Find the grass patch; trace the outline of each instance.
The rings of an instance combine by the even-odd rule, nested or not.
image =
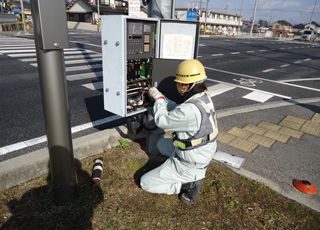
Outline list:
[[[77,184],[77,190],[78,198],[74,203],[63,206],[57,206],[52,197],[53,189],[49,175],[44,176],[12,188],[0,192],[0,229],[7,229],[319,229],[320,223],[320,214],[298,203],[283,197],[269,188],[247,178],[240,176],[222,164],[212,162],[208,168],[203,188],[198,201],[195,205],[189,206],[181,203],[176,195],[151,194],[141,190],[138,186],[140,176],[161,164],[166,158],[158,156],[147,156],[143,150],[145,143],[128,143],[129,147],[123,148],[112,148],[101,154],[76,162]],[[90,186],[90,180],[93,164],[93,160],[100,157],[104,159],[101,187],[93,190]]]

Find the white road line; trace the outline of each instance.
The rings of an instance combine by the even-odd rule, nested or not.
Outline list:
[[[70,81],[81,80],[86,79],[102,77],[103,76],[103,72],[102,71],[98,71],[98,72],[85,73],[79,74],[67,75],[66,78],[69,82]]]
[[[297,64],[302,62],[300,61],[296,61],[294,62],[293,63]]]
[[[102,68],[102,64],[94,64],[96,65],[80,66],[66,67],[65,70],[67,72],[73,71],[84,70],[93,69]],[[29,64],[32,66],[37,67],[37,63],[31,63],[33,64]]]
[[[242,88],[247,90],[259,92],[275,96],[282,98],[289,99],[290,99],[292,98],[284,95],[278,94],[277,94],[261,90],[259,90],[243,86],[234,84],[221,81],[217,80],[209,79],[207,78],[206,80],[219,83],[226,84],[232,86],[234,86],[238,88]]]
[[[92,90],[96,90],[103,89],[103,81],[99,81],[101,82],[96,82],[92,83],[84,84],[82,86]]]
[[[99,45],[88,43],[81,43],[83,44],[97,47],[101,47],[103,46]]]
[[[281,67],[284,68],[282,67],[287,67],[291,65],[289,64],[285,64],[280,66]]]
[[[201,44],[198,45],[201,46],[205,46],[207,45]]]
[[[261,78],[244,74],[242,74],[226,71],[212,68],[208,67],[204,67],[207,69],[215,71],[229,74],[243,77],[247,77],[261,80],[271,82],[285,85],[293,87],[301,88],[310,90],[320,92],[320,89],[319,89],[298,85],[282,82],[275,81],[263,78]],[[226,82],[222,82],[220,83],[224,83]],[[247,88],[250,89],[252,88]]]
[[[282,80],[277,81],[279,82],[292,82],[307,81],[319,81],[320,79],[320,78],[305,78],[301,79],[296,79]]]
[[[240,52],[233,52],[230,54],[240,54]]]
[[[273,95],[269,94],[256,91],[254,91],[242,97],[243,98],[255,101],[262,103],[263,103],[273,97]]]
[[[261,52],[265,52],[267,50],[258,50]]]
[[[308,59],[304,59],[303,61],[310,61],[311,59],[309,57]]]
[[[4,51],[0,51],[2,53],[6,53],[4,54],[9,53],[25,53],[34,52],[35,54],[36,50],[35,49],[31,49],[29,50],[12,50]],[[81,51],[76,51],[79,52],[86,52],[85,50],[74,48],[66,48],[68,49],[64,49],[64,51],[70,51],[79,50],[83,50]]]
[[[47,140],[46,136],[42,136],[36,138],[6,146],[0,148],[0,155],[4,155],[14,151],[20,150],[24,148],[32,146],[37,144],[46,142]],[[71,133],[75,133],[86,129],[94,127],[113,121],[123,118],[117,115],[113,116],[109,117],[91,122],[90,122],[77,126],[71,128]]]
[[[218,95],[233,89],[237,87],[233,86],[231,86],[227,84],[216,84],[216,85],[208,87],[207,86],[207,91],[211,97]]]
[[[67,65],[72,64],[80,64],[87,63],[85,64],[92,63],[100,63],[102,62],[102,58],[98,58],[94,59],[81,59],[75,60],[65,61],[66,66]]]
[[[282,49],[286,49],[284,48],[279,48]]]
[[[251,53],[256,51],[246,51],[246,53]]]
[[[296,48],[300,48],[298,47],[293,47]]]
[[[19,47],[13,46],[15,47],[2,47],[4,48],[0,47],[0,53],[1,51],[2,50],[9,50],[24,49],[35,49],[35,46],[27,46]]]
[[[101,54],[82,54],[78,55],[72,55],[64,56],[64,59],[82,59],[88,57],[92,58],[95,57],[101,57]],[[26,62],[33,62],[37,61],[37,58],[21,58],[23,59],[18,59],[19,61]],[[91,60],[90,58],[89,60]]]
[[[89,50],[84,50],[86,51],[65,51],[64,54],[66,59],[67,56],[66,55],[76,54],[80,54],[82,53],[84,55],[91,53],[97,53],[97,52]],[[35,51],[34,53],[30,53],[18,54],[8,54],[8,56],[16,58],[16,57],[20,58],[18,57],[29,57],[36,56],[36,55]]]
[[[265,73],[268,72],[276,70],[274,69],[267,69],[265,70],[261,71]]]
[[[31,44],[25,44],[21,45],[15,44],[17,45],[0,45],[0,49],[2,47],[23,47],[27,45],[33,46],[34,49],[35,47],[34,43],[29,43]]]
[[[91,41],[79,41],[73,40],[69,40],[69,42],[76,43],[80,43],[89,42]]]
[[[197,56],[199,58],[203,56]]]
[[[224,54],[213,54],[210,56],[222,56]]]

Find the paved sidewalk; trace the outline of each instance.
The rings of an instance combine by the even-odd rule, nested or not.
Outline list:
[[[218,111],[218,125],[219,129],[218,150],[244,158],[246,158],[241,170],[233,170],[236,172],[261,182],[267,185],[281,194],[287,197],[295,200],[320,212],[320,156],[319,152],[320,144],[320,98],[307,99],[268,103],[223,111]],[[293,186],[293,180],[300,180],[304,179],[310,181],[319,191],[313,195],[302,193]]]
[[[320,146],[320,98],[283,101],[259,104],[217,111],[219,132],[218,150],[244,158],[246,158],[241,170],[234,169],[235,172],[265,184],[286,197],[297,201],[315,210],[320,212],[320,155],[318,150]],[[44,149],[5,161],[0,163],[0,190],[2,190],[37,177],[48,172],[48,149]],[[126,135],[127,130],[124,126],[99,132],[73,140],[75,158],[80,159],[100,153],[104,150],[118,144],[118,139],[123,138],[135,139],[134,137]],[[311,195],[302,193],[293,186],[293,179],[306,179],[316,186],[318,190],[317,194]]]

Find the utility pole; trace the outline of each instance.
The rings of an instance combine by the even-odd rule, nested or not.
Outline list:
[[[228,12],[228,7],[231,5],[228,3],[227,2],[226,6],[225,10],[226,8],[226,15]]]
[[[240,29],[240,24],[242,16],[243,0],[242,1],[241,7],[239,20],[238,27],[238,35],[239,37]]]
[[[311,18],[309,25],[309,31],[310,29],[313,18],[314,12],[317,4],[317,0],[316,0],[313,10]]]
[[[100,27],[101,26],[100,22],[101,24],[100,19],[100,0],[96,0],[97,2],[97,6],[98,20],[98,32],[100,32]]]
[[[208,12],[208,6],[209,0],[207,0],[206,9],[206,14],[205,21],[204,32],[204,36],[206,32],[206,27]]]
[[[76,197],[76,182],[73,150],[69,110],[67,95],[66,75],[64,61],[64,48],[69,48],[67,21],[66,15],[65,0],[30,0],[31,8],[34,26],[34,32],[36,51],[40,84],[48,144],[49,155],[50,159],[50,168],[53,187],[54,198],[59,205],[65,204],[74,201]]]
[[[250,38],[252,36],[252,32],[254,24],[256,11],[257,5],[258,0],[256,0],[255,3],[254,11],[252,23],[250,33]]]
[[[21,17],[24,30],[25,33],[26,31],[26,27],[25,16],[24,11],[23,0],[20,0],[21,10]]]

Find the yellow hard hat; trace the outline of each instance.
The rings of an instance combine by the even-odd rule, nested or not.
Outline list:
[[[193,83],[197,82],[202,81],[207,78],[206,73],[204,67],[200,61],[194,59],[190,59],[190,60],[183,61],[178,67],[176,71],[176,78],[174,81],[185,84]]]

